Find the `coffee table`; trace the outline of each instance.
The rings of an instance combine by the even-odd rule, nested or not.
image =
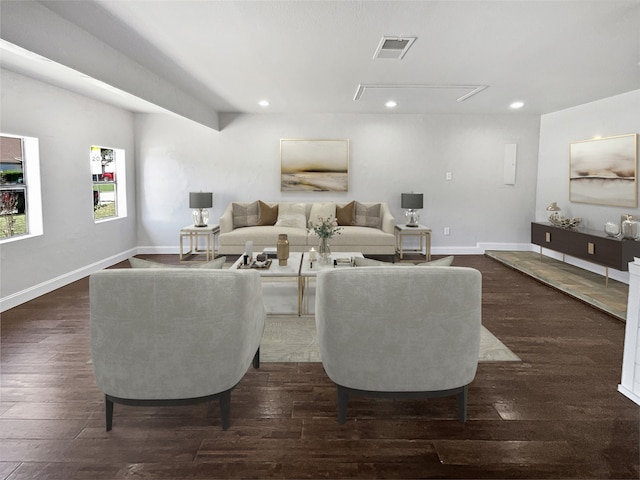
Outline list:
[[[331,264],[327,266],[320,266],[316,260],[311,267],[308,251],[303,254],[300,268],[299,279],[299,307],[299,315],[304,314],[309,314],[308,288],[310,279],[315,278],[318,272],[324,270],[338,268],[352,268],[350,267],[333,267],[333,260],[340,258],[350,258],[355,257],[364,258],[364,255],[360,252],[336,252],[331,254]]]
[[[262,278],[292,278],[299,279],[300,269],[303,253],[299,252],[291,252],[286,265],[280,267],[278,260],[274,258],[269,268],[264,269],[260,268],[250,269],[239,269],[239,265],[243,264],[243,256],[242,254],[230,268],[232,270],[246,271],[253,270],[257,271]],[[298,316],[301,316],[302,306],[302,293],[299,281],[298,282]]]

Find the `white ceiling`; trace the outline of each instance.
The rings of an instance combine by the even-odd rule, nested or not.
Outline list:
[[[383,104],[388,98],[398,101],[394,113],[505,113],[513,100],[525,101],[522,113],[544,114],[640,88],[640,0],[436,1],[269,1],[87,0],[40,2],[44,7],[83,29],[216,112],[285,113],[380,113],[389,111]],[[60,65],[53,62],[40,62],[35,69],[25,58],[2,50],[2,66],[65,85]],[[383,35],[418,37],[403,59],[372,59]],[[116,94],[95,86],[92,93],[138,112],[158,108],[131,95]],[[89,82],[78,82],[76,74],[65,86],[76,91],[80,83],[86,95]],[[456,99],[479,86],[484,88],[461,102]],[[266,109],[256,103],[267,98],[271,105]],[[83,65],[75,64],[70,72],[83,71]],[[362,95],[354,101],[359,86],[364,86]],[[96,50],[92,62],[102,57]],[[24,18],[27,31],[32,20]]]

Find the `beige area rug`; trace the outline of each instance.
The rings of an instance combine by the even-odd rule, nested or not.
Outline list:
[[[286,363],[299,362],[321,362],[320,352],[318,347],[315,320],[314,316],[306,316],[268,315],[260,349],[260,362],[282,362]],[[520,362],[520,358],[509,349],[496,337],[483,326],[481,334],[479,362]]]
[[[317,338],[317,334],[313,312],[315,298],[313,284],[309,289],[308,308],[311,314],[297,317],[297,283],[293,281],[263,281],[263,288],[264,300],[268,315],[261,343],[260,354],[262,362],[321,362]],[[517,362],[522,360],[516,355],[488,330],[483,325],[481,335],[479,362]]]

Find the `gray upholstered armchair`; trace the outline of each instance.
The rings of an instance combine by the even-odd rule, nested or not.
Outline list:
[[[348,268],[324,271],[317,274],[316,319],[321,357],[326,372],[338,388],[338,421],[345,423],[349,395],[428,397],[456,395],[458,399],[459,419],[466,422],[467,385],[474,379],[477,367],[481,328],[481,274],[478,270],[462,267],[419,267],[408,268],[390,267]]]
[[[129,405],[178,405],[219,399],[224,430],[230,425],[230,392],[242,378],[252,362],[255,368],[259,367],[259,347],[264,327],[265,312],[258,272],[236,272],[224,270],[178,269],[112,269],[98,272],[90,276],[90,310],[92,359],[97,385],[105,395],[106,429],[111,430],[114,402]]]

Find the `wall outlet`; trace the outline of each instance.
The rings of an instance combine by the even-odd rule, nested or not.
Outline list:
[[[450,235],[450,227],[444,227],[444,235]]]
[[[450,181],[451,179],[452,181],[452,172],[446,172],[446,180]]]

